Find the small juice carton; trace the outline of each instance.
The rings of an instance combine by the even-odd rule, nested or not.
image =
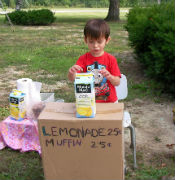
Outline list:
[[[22,91],[14,90],[10,93],[9,99],[10,105],[10,115],[12,119],[19,121],[23,120],[25,116],[26,112],[25,102],[25,98],[26,94],[21,92]]]
[[[90,118],[95,117],[96,111],[95,93],[94,84],[94,78],[92,73],[76,73],[76,76],[74,84],[75,89],[76,105],[76,117],[81,118]]]

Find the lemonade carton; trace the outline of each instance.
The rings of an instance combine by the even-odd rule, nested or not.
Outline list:
[[[25,95],[27,94],[20,92],[22,91],[14,90],[10,93],[9,99],[10,105],[10,114],[11,118],[15,120],[20,121],[24,119],[26,113],[25,100]]]
[[[90,118],[95,117],[96,111],[95,95],[94,82],[94,78],[92,73],[76,73],[76,76],[74,84],[75,89],[76,105],[76,117],[81,118],[85,118],[89,117]]]

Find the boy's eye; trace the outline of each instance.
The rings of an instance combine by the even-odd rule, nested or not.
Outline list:
[[[98,42],[96,43],[100,44],[104,42],[101,40],[93,41],[95,40],[89,40],[89,43],[94,44],[92,43]]]

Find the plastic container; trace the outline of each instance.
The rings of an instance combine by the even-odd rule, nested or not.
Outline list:
[[[54,102],[55,101],[54,94],[55,93],[40,93],[41,97],[41,101],[46,102]]]

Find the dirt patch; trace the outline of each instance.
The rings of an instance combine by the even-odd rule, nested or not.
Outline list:
[[[62,88],[66,88],[67,90],[68,86],[67,81],[57,81],[59,82],[55,82],[57,83],[53,85],[49,85],[44,83],[42,85],[42,91],[45,92],[55,92],[55,90],[62,89]]]
[[[17,67],[11,66],[9,67],[4,69],[3,72],[0,73],[0,104],[1,106],[8,105],[8,101],[9,93],[13,90],[11,89],[16,89],[16,83],[17,79],[21,78],[23,75],[26,79],[27,75],[24,71],[20,71],[15,68]],[[42,87],[41,92],[54,92],[55,90],[62,89],[62,88],[67,89],[68,87],[67,81],[57,81],[54,85],[52,84],[42,83]],[[40,77],[49,79],[54,77],[54,75],[50,74],[45,74],[45,72],[43,71],[41,71],[33,74],[39,78]]]
[[[125,109],[130,112],[132,121],[132,123],[135,127],[136,133],[136,144],[137,152],[142,153],[145,163],[151,165],[151,161],[156,155],[154,154],[164,154],[164,156],[169,155],[174,157],[175,151],[175,147],[170,148],[170,144],[175,144],[175,126],[173,122],[173,113],[172,111],[175,106],[175,101],[173,102],[165,99],[159,103],[155,103],[153,99],[147,99],[135,99],[125,103]],[[128,80],[135,83],[139,83],[143,82],[146,78],[143,73],[143,67],[136,61],[133,53],[128,51],[121,53],[116,53],[115,56],[122,59],[120,66],[121,72],[126,75]],[[125,128],[125,148],[126,154],[131,152],[129,147],[130,143],[130,137],[129,128],[127,131]]]
[[[50,30],[57,29],[59,28],[55,26],[54,26],[26,26],[21,29],[29,31],[27,30],[49,30],[52,29]]]
[[[13,66],[6,68],[0,73],[0,105],[7,105],[8,103],[8,98],[9,94],[12,89],[16,88],[16,77],[21,75],[25,73],[22,71],[17,71],[15,67]]]
[[[121,53],[116,53],[112,54],[117,58],[122,60],[120,64],[120,68],[121,72],[122,73],[126,75],[128,80],[131,81],[133,81],[135,83],[140,83],[145,80],[145,77],[143,73],[143,68],[139,62],[136,62],[134,53],[130,51],[125,51]]]
[[[126,109],[131,113],[132,121],[132,122],[135,127],[136,131],[136,135],[137,147],[144,147],[145,151],[151,153],[156,152],[160,152],[160,153],[164,152],[168,153],[170,150],[167,146],[167,144],[174,144],[175,142],[175,127],[173,123],[173,115],[172,110],[175,105],[175,103],[171,102],[157,103],[155,103],[150,100],[143,101],[141,100],[137,100],[137,99],[125,104],[126,105]],[[127,134],[125,142],[129,142],[129,138]]]

